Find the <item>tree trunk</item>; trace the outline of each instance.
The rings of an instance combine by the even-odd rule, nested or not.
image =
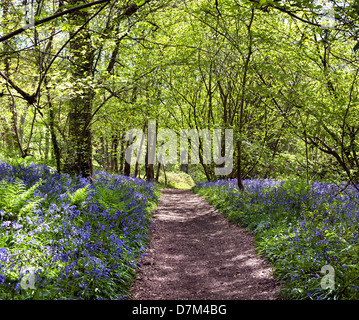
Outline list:
[[[64,170],[69,173],[74,173],[83,177],[92,179],[93,174],[92,155],[92,136],[90,127],[92,106],[93,92],[90,86],[86,87],[81,87],[78,82],[86,82],[86,79],[91,80],[92,76],[92,69],[94,57],[93,50],[91,44],[91,38],[88,26],[86,26],[79,34],[70,41],[70,55],[72,75],[73,90],[78,93],[71,98],[69,102],[70,111],[68,115],[68,135],[66,161]],[[89,15],[87,10],[76,11],[72,14],[70,22],[73,27],[83,25],[88,21]],[[68,5],[83,4],[87,1],[69,0]],[[70,36],[72,36],[74,31],[70,31]]]
[[[189,164],[181,164],[180,169],[180,171],[187,173],[188,173],[188,168],[189,170],[188,165]]]
[[[109,152],[109,146],[108,139],[106,139],[106,141],[104,151],[104,162],[106,163],[106,167],[105,167],[107,171],[111,170],[112,169],[111,166],[111,160]]]
[[[159,177],[161,165],[162,164],[158,163],[157,168],[155,180],[158,181],[159,181]]]
[[[243,143],[244,119],[244,112],[245,96],[247,80],[248,73],[250,60],[253,52],[252,49],[252,36],[251,29],[255,12],[252,8],[251,13],[250,21],[247,27],[249,44],[248,47],[248,52],[243,69],[243,75],[241,89],[240,105],[239,126],[239,140],[237,150],[238,154],[237,155],[237,185],[240,190],[245,190],[242,182],[242,150],[243,146],[242,141]]]
[[[147,181],[153,181],[154,179],[154,165],[152,164],[148,164],[146,167],[146,173]]]
[[[137,162],[136,161],[135,168],[134,176],[137,177],[139,173],[138,174],[139,168],[139,163]]]
[[[121,139],[120,157],[120,164],[119,173],[122,174],[124,169],[125,156],[124,139],[124,134],[122,134]]]
[[[155,176],[154,175],[154,164],[150,164],[148,160],[149,154],[149,147],[153,142],[154,141],[149,141],[150,139],[154,139],[154,137],[149,137],[147,141],[147,146],[146,151],[145,162],[146,174],[145,174],[147,181],[153,181]],[[158,125],[156,122],[156,135],[157,133]],[[150,128],[147,129],[150,130]],[[141,145],[142,147],[142,142]]]
[[[237,161],[237,183],[238,187],[240,190],[244,190],[244,186],[242,180],[242,171],[241,154],[241,143],[239,142],[237,150],[238,150]]]
[[[130,176],[131,170],[131,164],[126,161],[125,162],[124,171],[124,175],[126,176]],[[129,147],[130,143],[131,142],[127,142],[127,148]],[[124,156],[126,151],[127,150],[124,150],[123,154],[124,152]],[[127,159],[130,160],[132,159]]]
[[[118,137],[117,135],[113,135],[112,140],[113,144],[112,142],[112,170],[118,173],[118,146],[119,142]]]
[[[9,98],[5,100],[12,115],[11,120],[11,124],[5,126],[6,133],[6,140],[9,147],[9,151],[10,157],[19,150],[22,156],[23,155],[22,151],[21,146],[18,141],[17,130],[17,115],[15,103],[14,99]],[[7,78],[10,78],[10,70],[11,60],[12,54],[9,53],[13,51],[14,45],[10,44],[10,40],[6,40],[3,44],[3,50],[5,53],[3,57],[4,69],[4,73]],[[3,30],[9,29],[9,22],[11,13],[10,9],[13,5],[11,0],[2,0],[1,5],[3,13],[2,22]]]
[[[165,179],[165,184],[167,184],[167,177],[166,172],[165,165],[162,165],[163,170]]]
[[[61,173],[61,157],[60,150],[55,132],[54,119],[55,118],[54,113],[50,100],[49,101],[49,126],[52,144],[53,146],[54,155],[56,160],[57,173]]]

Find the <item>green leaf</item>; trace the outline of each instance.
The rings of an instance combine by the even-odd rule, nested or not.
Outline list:
[[[137,1],[136,2],[137,7],[138,6],[142,6],[146,1],[147,0],[139,0]]]

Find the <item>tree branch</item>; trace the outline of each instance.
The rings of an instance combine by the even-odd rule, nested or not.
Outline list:
[[[0,72],[0,76],[5,79],[6,83],[10,84],[12,88],[16,90],[29,104],[33,104],[35,101],[36,94],[31,95],[27,93],[24,91],[19,87],[10,79],[1,71]]]
[[[70,9],[62,11],[50,16],[40,20],[35,21],[34,24],[35,27],[47,22],[48,22],[57,18],[74,12],[78,10],[84,9],[95,5],[107,2],[110,2],[110,0],[98,0],[93,2],[74,7]],[[0,42],[6,41],[7,40],[23,32],[27,29],[26,27],[22,27],[8,34],[3,36],[0,38]]]

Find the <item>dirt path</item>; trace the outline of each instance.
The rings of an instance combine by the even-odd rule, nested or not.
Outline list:
[[[132,298],[136,300],[185,300],[189,299],[198,300],[227,300],[278,299],[279,285],[273,280],[270,265],[257,256],[253,246],[254,241],[252,236],[237,226],[229,222],[204,199],[188,190],[170,189],[164,189],[158,209],[154,213],[154,227],[152,231],[150,244],[141,266],[136,280],[131,290]]]

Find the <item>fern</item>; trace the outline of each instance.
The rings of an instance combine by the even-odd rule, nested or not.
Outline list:
[[[97,186],[95,195],[95,199],[105,210],[109,210],[109,214],[114,214],[118,211],[128,213],[124,216],[120,215],[117,216],[116,224],[119,229],[122,225],[121,220],[125,221],[129,218],[129,214],[137,207],[141,206],[141,203],[135,206],[131,206],[130,199],[128,198],[128,194],[125,189],[118,189],[114,190],[104,186]]]
[[[106,187],[102,186],[98,186],[96,190],[95,198],[99,204],[103,206],[105,210],[110,210],[110,214],[118,211],[124,212],[125,211],[128,213],[132,212],[136,208],[142,204],[135,206],[130,206],[130,200],[132,200],[128,198],[128,193],[125,189],[123,190],[118,189],[116,190],[112,190]]]
[[[78,207],[88,198],[89,194],[89,193],[88,189],[89,185],[86,185],[84,188],[78,189],[72,194],[68,193],[71,205],[75,205]]]
[[[96,191],[96,196],[95,196],[99,204],[103,206],[105,210],[111,210],[110,212],[112,213],[116,211],[124,211],[126,208],[127,204],[124,200],[123,202],[124,196],[124,194],[118,190],[115,191],[117,192],[112,191],[105,187],[98,187]]]
[[[24,192],[25,188],[25,187],[22,181],[18,179],[16,179],[14,183],[10,183],[5,181],[1,181],[0,186],[0,208],[1,208],[7,213],[8,213],[13,209],[16,204],[17,195],[20,193]]]
[[[33,197],[35,191],[42,182],[41,179],[31,187],[26,190],[26,185],[19,179],[17,179],[12,183],[5,181],[0,181],[0,209],[5,212],[3,218],[8,219],[11,215],[14,218],[18,217],[22,215],[28,214],[34,210],[42,200],[38,197]]]
[[[34,210],[38,208],[39,204],[43,201],[41,198],[37,197],[29,201],[28,201],[20,208],[18,216],[24,216],[28,215],[33,212],[34,212]]]

